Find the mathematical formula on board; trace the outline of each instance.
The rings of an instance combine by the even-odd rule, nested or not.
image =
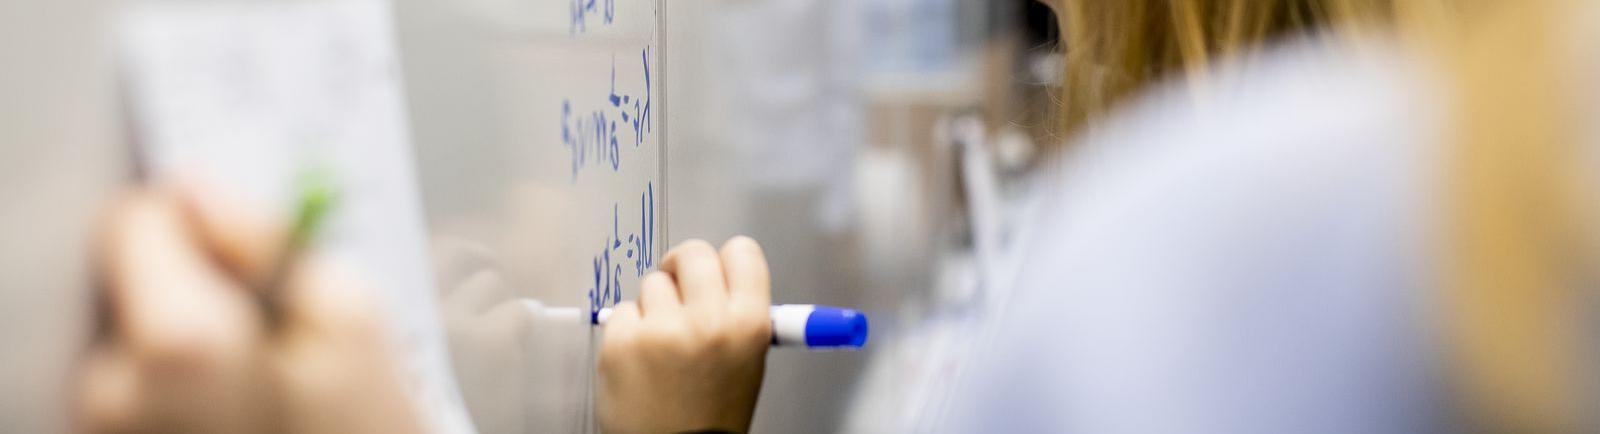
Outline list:
[[[622,297],[621,279],[624,272],[624,265],[629,265],[634,277],[641,277],[655,267],[655,195],[653,183],[647,183],[645,191],[641,193],[639,200],[640,210],[636,227],[630,222],[629,231],[620,231],[621,219],[616,204],[612,210],[612,231],[605,238],[602,248],[593,256],[593,282],[587,293],[591,314],[596,313],[602,308],[612,306],[620,302]]]
[[[624,300],[624,282],[638,279],[655,268],[657,257],[657,184],[660,167],[653,162],[663,149],[650,149],[651,145],[658,144],[655,95],[660,79],[652,70],[656,60],[653,40],[613,51],[608,65],[594,65],[602,68],[609,66],[609,75],[590,76],[608,85],[569,90],[560,99],[560,146],[567,158],[570,185],[579,189],[611,189],[621,184],[624,191],[612,190],[609,210],[589,209],[592,224],[610,214],[608,230],[580,243],[590,246],[584,290],[592,314]],[[591,31],[618,25],[617,0],[570,0],[569,36],[575,40],[595,38]],[[637,175],[654,173],[642,179]]]
[[[618,131],[619,120],[625,132],[631,132],[631,145],[636,148],[642,145],[654,130],[651,114],[652,106],[652,90],[650,66],[650,48],[646,47],[640,51],[639,69],[627,72],[641,74],[643,79],[642,93],[619,92],[616,85],[617,67],[614,58],[611,67],[610,92],[606,95],[593,95],[588,98],[578,98],[576,105],[571,97],[561,102],[561,142],[570,155],[572,181],[576,182],[580,171],[591,167],[608,168],[613,172],[621,170],[621,148],[619,144]]]

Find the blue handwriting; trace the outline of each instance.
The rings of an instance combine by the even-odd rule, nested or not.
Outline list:
[[[591,16],[597,15],[601,18],[603,26],[610,26],[615,21],[615,12],[616,0],[570,0],[570,20],[569,33],[574,35],[586,32]]]
[[[653,98],[648,47],[640,51],[644,89],[641,94],[619,93],[616,87],[616,77],[617,69],[614,60],[611,71],[611,86],[605,100],[594,108],[575,112],[571,98],[562,100],[561,131],[562,143],[570,155],[572,181],[576,182],[579,172],[588,167],[608,167],[613,173],[621,170],[621,158],[617,127],[619,121],[633,133],[632,143],[635,148],[641,146],[649,135],[654,133],[651,112]]]
[[[613,230],[606,237],[603,248],[593,258],[593,282],[587,293],[592,314],[598,313],[600,309],[621,303],[622,292],[623,262],[631,260],[635,277],[641,277],[655,266],[655,203],[652,183],[647,183],[647,190],[640,195],[640,212],[639,227],[623,237],[620,230],[618,205],[613,203]]]

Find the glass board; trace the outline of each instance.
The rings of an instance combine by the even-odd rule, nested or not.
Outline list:
[[[575,315],[551,315],[548,307],[576,308],[584,314],[634,297],[640,276],[653,269],[664,250],[666,189],[664,169],[665,105],[661,4],[656,0],[396,0],[397,24],[419,175],[453,367],[474,424],[484,433],[595,432],[593,412],[594,358],[598,333]]]

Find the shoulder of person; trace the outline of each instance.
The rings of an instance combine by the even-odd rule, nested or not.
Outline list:
[[[1047,203],[1077,202],[1088,208],[1114,208],[1100,201],[1137,201],[1144,206],[1156,198],[1164,208],[1205,208],[1223,218],[1259,213],[1328,195],[1345,195],[1359,189],[1386,189],[1377,193],[1410,193],[1435,167],[1445,105],[1426,68],[1394,47],[1378,44],[1346,45],[1323,40],[1299,40],[1277,45],[1247,59],[1216,65],[1205,88],[1178,81],[1157,86],[1079,137],[1054,164],[1047,165],[1047,175],[1063,186]],[[1173,202],[1174,198],[1198,196],[1209,200]]]

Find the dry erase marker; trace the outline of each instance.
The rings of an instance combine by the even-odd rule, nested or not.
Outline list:
[[[814,305],[778,305],[771,307],[772,333],[772,345],[783,347],[804,347],[810,349],[853,349],[863,347],[868,337],[868,319],[863,313],[853,309]],[[591,324],[604,325],[612,313],[612,308],[603,308],[591,315]]]
[[[299,181],[300,195],[288,238],[265,279],[258,287],[257,298],[269,327],[276,327],[281,320],[281,295],[285,281],[291,273],[295,262],[302,252],[310,243],[328,214],[336,198],[336,193],[326,174],[320,171],[308,170],[301,173]]]

